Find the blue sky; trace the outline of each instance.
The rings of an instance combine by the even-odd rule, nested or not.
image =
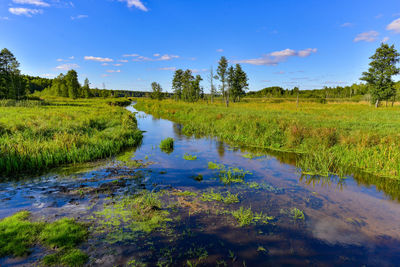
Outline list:
[[[209,67],[216,68],[218,59],[224,54],[232,64],[241,63],[249,78],[250,90],[256,90],[275,85],[290,88],[298,86],[302,89],[322,88],[323,86],[350,85],[358,80],[362,72],[367,69],[369,58],[382,41],[394,45],[400,50],[400,0],[343,0],[327,1],[305,0],[301,1],[291,0],[124,0],[0,0],[0,47],[6,47],[14,53],[21,64],[22,73],[47,77],[53,77],[72,68],[78,71],[81,81],[88,77],[93,87],[103,88],[103,82],[107,88],[134,90],[149,90],[152,81],[160,82],[164,89],[170,91],[173,71],[178,68],[189,68],[204,78],[202,85],[209,91],[207,79]]]

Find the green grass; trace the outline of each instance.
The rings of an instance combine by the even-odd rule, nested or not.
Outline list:
[[[30,255],[32,247],[39,245],[43,245],[55,252],[44,257],[42,262],[46,265],[67,266],[82,266],[87,262],[88,256],[83,252],[75,248],[87,239],[88,231],[86,226],[77,222],[73,219],[65,218],[51,223],[37,222],[29,221],[30,213],[26,211],[21,211],[9,217],[5,218],[0,221],[0,257],[8,256],[19,257]]]
[[[262,212],[258,213],[254,213],[251,208],[244,209],[246,208],[242,207],[238,208],[240,209],[231,212],[232,215],[236,220],[240,227],[242,227],[246,226],[260,222],[264,224],[268,224],[269,222],[270,221],[274,219],[274,217],[271,217],[263,214]]]
[[[230,143],[287,152],[294,152],[300,155],[297,160],[297,164],[304,173],[326,175],[333,173],[341,174],[350,173],[358,170],[380,176],[400,178],[400,140],[398,130],[400,126],[400,106],[376,108],[364,103],[334,103],[322,104],[309,102],[303,103],[297,108],[294,102],[282,101],[278,103],[264,102],[260,100],[240,103],[233,103],[228,109],[221,103],[208,104],[201,102],[193,104],[167,100],[163,102],[140,99],[135,107],[139,110],[183,124],[183,133],[190,135],[214,136]]]
[[[142,138],[142,134],[137,128],[136,120],[133,114],[121,106],[112,106],[108,104],[109,100],[100,99],[80,100],[69,100],[53,98],[48,100],[48,105],[26,106],[14,106],[0,107],[0,176],[14,175],[20,172],[33,172],[46,169],[68,163],[78,163],[106,157],[116,154],[125,148],[137,145]]]
[[[162,151],[169,154],[170,153],[173,151],[174,147],[174,139],[172,138],[167,138],[163,140],[162,140],[159,146]]]
[[[219,172],[218,177],[219,175],[219,180],[225,185],[229,185],[233,184],[238,183],[244,184],[245,182],[244,177],[245,179],[246,175],[251,175],[251,173],[242,169],[234,167],[227,167],[222,164],[212,163],[214,162],[209,162],[208,164],[208,168],[214,170],[218,170]]]
[[[305,220],[305,216],[303,211],[298,209],[299,208],[292,208],[290,211],[291,217],[292,215],[293,220],[297,221],[298,220]]]

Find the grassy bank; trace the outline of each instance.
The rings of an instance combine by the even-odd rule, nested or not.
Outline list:
[[[156,101],[140,99],[135,107],[140,110],[181,123],[185,134],[196,134],[214,136],[233,144],[295,152],[301,154],[297,161],[297,165],[306,173],[327,175],[331,173],[345,174],[355,170],[361,170],[375,175],[400,178],[400,135],[398,129],[400,129],[400,108],[396,106],[376,109],[366,104],[350,103],[331,104],[309,103],[301,103],[298,108],[294,102],[267,103],[258,102],[240,103],[233,103],[230,108],[226,108],[220,103],[213,104],[201,103],[192,104],[169,100],[163,101]]]
[[[59,99],[49,99],[42,105],[36,102],[32,105],[28,102],[11,105],[0,105],[0,176],[11,175],[26,171],[33,172],[68,163],[77,163],[110,156],[127,147],[136,145],[140,142],[142,134],[137,128],[135,116],[120,105],[120,101],[116,100],[112,102],[108,99],[75,100]]]

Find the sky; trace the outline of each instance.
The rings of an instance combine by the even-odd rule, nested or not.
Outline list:
[[[18,59],[22,73],[42,77],[54,77],[71,69],[77,69],[81,83],[87,76],[92,87],[126,90],[148,91],[152,82],[159,82],[165,91],[171,92],[171,80],[175,69],[190,69],[204,78],[202,85],[207,93],[209,89],[208,77],[211,68],[216,69],[220,56],[225,56],[231,64],[239,63],[248,74],[250,90],[255,91],[270,86],[280,86],[284,88],[316,89],[326,86],[344,86],[358,83],[362,72],[367,70],[370,57],[383,41],[400,49],[400,0],[337,0],[333,1],[305,0],[114,0],[0,0],[0,48],[8,48]]]

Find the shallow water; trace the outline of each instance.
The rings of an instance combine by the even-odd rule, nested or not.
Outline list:
[[[249,153],[245,148],[234,148],[214,139],[188,137],[181,134],[181,125],[138,112],[137,116],[139,129],[145,131],[142,144],[138,148],[124,153],[129,158],[150,164],[137,168],[122,164],[119,157],[76,166],[70,166],[54,170],[45,175],[17,181],[4,182],[0,184],[0,219],[23,209],[32,211],[34,218],[56,219],[65,216],[88,220],[95,211],[101,210],[108,197],[135,193],[144,189],[156,191],[160,189],[190,191],[201,193],[213,189],[217,191],[229,191],[239,195],[240,203],[225,205],[208,201],[198,212],[189,214],[186,209],[177,209],[172,214],[180,218],[171,223],[172,234],[156,233],[137,239],[123,239],[111,245],[94,234],[82,248],[91,256],[90,265],[113,266],[123,266],[130,260],[134,259],[154,265],[167,262],[173,265],[186,265],[188,259],[203,265],[239,266],[322,265],[352,265],[392,266],[400,263],[400,227],[399,182],[391,180],[381,180],[375,187],[368,176],[359,175],[344,178],[332,177],[312,177],[302,176],[299,170],[281,157],[276,157],[258,152],[256,157],[249,159],[242,156]],[[216,179],[218,171],[208,169],[208,161],[243,169],[252,173],[244,178],[247,183],[256,182],[264,188],[251,188],[246,184],[236,184],[225,186]],[[238,227],[231,215],[211,212],[222,208],[234,210],[242,206],[275,218],[269,223]],[[0,266],[33,264],[46,251],[38,247],[27,259],[0,258]],[[175,141],[173,153],[163,153],[158,147],[160,141],[171,136]],[[295,220],[289,213],[294,208],[304,211],[305,219]],[[90,196],[86,188],[107,188]],[[197,156],[197,160],[190,161],[182,159],[185,153]],[[109,183],[116,180],[123,181],[123,185],[110,188]],[[202,180],[196,179],[201,174]],[[135,113],[133,107],[128,108]]]

